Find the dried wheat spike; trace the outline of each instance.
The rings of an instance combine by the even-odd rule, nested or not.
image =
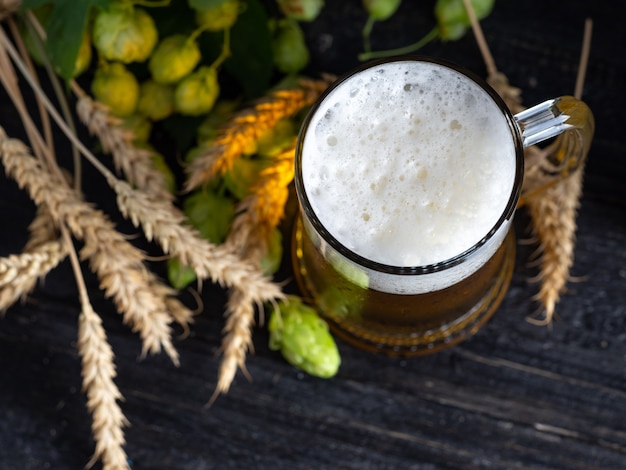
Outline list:
[[[335,78],[330,76],[326,76],[320,80],[301,80],[297,89],[281,90],[277,91],[255,103],[252,107],[244,110],[235,115],[231,121],[223,128],[206,153],[195,158],[187,169],[188,179],[185,188],[190,191],[208,181],[217,175],[222,174],[230,169],[235,159],[242,155],[245,149],[252,143],[257,141],[259,137],[272,128],[282,119],[296,113],[305,107],[312,104]]]
[[[239,203],[237,210],[237,216],[233,222],[229,235],[225,243],[247,259],[257,263],[267,251],[268,241],[273,229],[278,226],[284,216],[285,205],[288,197],[288,186],[293,179],[294,173],[295,140],[291,145],[274,157],[273,163],[261,172],[257,181],[251,189],[250,194]]]
[[[92,415],[92,431],[96,444],[94,455],[86,467],[90,469],[98,460],[102,460],[103,468],[109,470],[130,469],[126,453],[123,448],[125,441],[123,428],[129,425],[117,401],[123,398],[113,379],[116,375],[113,352],[107,340],[105,331],[100,318],[93,310],[90,304],[83,301],[82,310],[79,317],[78,340],[77,344],[82,363],[83,390],[87,396],[87,407]]]
[[[63,182],[58,180],[44,169],[39,161],[32,157],[23,143],[15,139],[7,139],[4,132],[0,127],[0,153],[6,172],[17,181],[20,187],[27,189],[34,202],[39,205],[46,204],[57,225],[65,224],[76,238],[85,241],[80,256],[89,260],[92,269],[99,277],[101,287],[107,296],[113,299],[119,311],[123,313],[124,321],[140,334],[143,342],[143,353],[157,353],[163,348],[175,364],[178,364],[178,355],[171,341],[171,317],[167,310],[166,301],[153,286],[160,282],[143,264],[144,255],[120,235],[106,216],[83,201]]]
[[[541,281],[540,289],[536,297],[540,302],[543,308],[544,319],[528,318],[531,322],[544,325],[550,324],[555,314],[555,307],[565,289],[574,259],[576,224],[576,218],[582,187],[584,168],[582,166],[567,177],[534,197],[529,197],[526,204],[531,217],[533,230],[538,238],[540,246],[540,272],[537,278]]]
[[[35,215],[28,228],[29,236],[27,243],[24,247],[24,251],[31,251],[47,242],[59,239],[59,234],[56,226],[47,206],[45,204],[37,207]]]
[[[221,348],[223,355],[218,374],[218,381],[214,393],[209,401],[210,405],[219,394],[227,393],[239,367],[249,379],[245,363],[246,356],[253,348],[251,329],[254,323],[254,299],[250,296],[245,288],[233,288],[229,293],[229,298],[227,304],[227,319],[224,329],[225,335],[223,339]]]
[[[77,103],[77,114],[93,135],[98,137],[105,152],[110,152],[116,169],[124,174],[130,183],[145,191],[165,200],[172,200],[173,196],[168,190],[164,175],[153,166],[150,150],[138,148],[133,145],[133,133],[121,126],[121,120],[111,115],[106,106],[93,100],[83,92],[79,92],[79,99]]]
[[[10,16],[18,11],[21,5],[21,0],[0,0],[0,21]]]
[[[110,179],[109,183],[116,193],[118,206],[123,214],[137,226],[141,225],[144,233],[149,240],[154,239],[158,241],[164,252],[177,258],[184,264],[193,268],[200,279],[209,279],[225,287],[240,287],[248,291],[252,299],[260,303],[282,297],[281,288],[263,275],[260,269],[248,263],[227,247],[223,245],[216,246],[200,236],[195,230],[185,223],[186,219],[183,213],[168,202],[155,199],[148,194],[135,190],[122,180]]]
[[[44,277],[62,261],[66,255],[64,244],[57,240],[43,243],[30,251],[0,259],[0,312],[5,310],[32,291],[36,285],[38,280]]]

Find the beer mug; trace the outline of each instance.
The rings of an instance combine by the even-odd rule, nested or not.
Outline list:
[[[589,107],[572,97],[558,97],[513,116],[499,96],[480,78],[452,63],[423,57],[402,57],[365,64],[334,82],[313,106],[302,125],[297,144],[294,181],[300,208],[292,239],[294,270],[303,297],[314,305],[336,335],[356,346],[390,354],[413,355],[433,352],[452,345],[472,335],[492,316],[504,297],[511,279],[515,260],[515,240],[512,219],[520,198],[524,176],[524,148],[557,136],[559,149],[551,154],[552,181],[573,170],[588,153],[594,125]]]

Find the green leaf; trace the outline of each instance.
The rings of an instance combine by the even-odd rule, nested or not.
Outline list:
[[[88,24],[89,15],[92,7],[106,8],[112,0],[58,0],[53,2],[54,6],[46,30],[48,37],[47,41],[50,58],[55,69],[63,78],[69,79],[73,77],[76,61],[85,29]],[[24,0],[22,4],[22,10],[32,9],[51,2],[44,0]]]
[[[271,43],[271,34],[269,29],[267,12],[258,0],[247,0],[247,6],[245,10],[240,16],[234,26],[231,35],[231,43],[232,57],[224,63],[224,68],[239,81],[248,97],[254,97],[262,95],[269,85],[270,80],[273,74],[273,55]]]
[[[244,10],[239,16],[230,33],[230,43],[231,55],[223,64],[224,70],[239,84],[247,98],[254,98],[262,95],[268,87],[273,74],[273,55],[271,43],[271,35],[268,24],[268,17],[264,8],[258,0],[246,0]],[[220,53],[224,37],[222,33],[204,33],[199,40],[202,48],[204,57],[217,57]]]
[[[43,5],[50,3],[50,0],[23,0],[20,6],[20,12],[24,12],[28,10],[35,9]]]

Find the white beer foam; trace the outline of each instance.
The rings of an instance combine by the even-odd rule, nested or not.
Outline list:
[[[500,109],[482,88],[455,70],[429,62],[397,61],[372,67],[350,77],[326,97],[311,121],[303,141],[302,176],[308,199],[319,220],[336,239],[352,251],[373,261],[394,266],[423,266],[443,262],[460,254],[479,242],[495,225],[506,208],[514,183],[516,167],[515,147],[508,123]]]

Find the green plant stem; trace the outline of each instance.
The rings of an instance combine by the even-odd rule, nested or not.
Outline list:
[[[370,53],[371,51],[370,38],[373,27],[376,21],[377,20],[370,15],[367,20],[364,26],[362,31],[364,51],[366,53]]]
[[[171,1],[172,0],[132,0],[131,4],[135,5],[147,7],[166,7],[170,5]]]
[[[365,61],[373,59],[389,57],[399,55],[409,54],[416,51],[430,42],[439,36],[439,28],[435,27],[425,36],[415,43],[410,45],[394,49],[379,51],[364,52],[358,55],[358,59],[361,61]]]
[[[226,28],[224,31],[224,40],[222,45],[222,49],[220,55],[216,59],[210,66],[211,68],[216,69],[227,59],[231,56],[230,39],[230,28]]]

